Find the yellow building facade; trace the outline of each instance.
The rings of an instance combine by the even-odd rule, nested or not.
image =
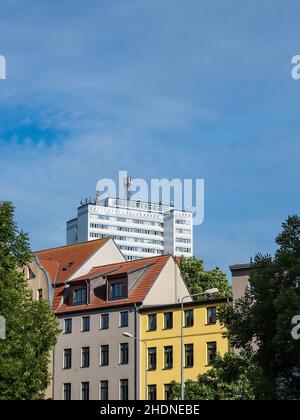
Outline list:
[[[140,396],[142,400],[165,400],[169,399],[172,381],[180,382],[181,374],[181,304],[140,309],[141,310],[140,331],[140,362]],[[222,356],[229,351],[229,342],[224,336],[224,331],[217,319],[217,312],[219,307],[228,301],[220,300],[197,303],[185,303],[184,308],[184,380],[196,380],[199,374],[207,372],[211,367],[212,361],[217,353]]]

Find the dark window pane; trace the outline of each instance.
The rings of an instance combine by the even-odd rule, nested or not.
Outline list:
[[[155,314],[151,315],[149,315],[148,320],[148,330],[151,331],[155,331],[157,328],[157,315]]]
[[[87,289],[85,288],[81,288],[79,289],[75,289],[73,293],[73,304],[76,305],[82,305],[87,303]]]
[[[67,401],[71,400],[71,384],[69,383],[65,383],[64,386],[64,400]]]
[[[71,334],[72,332],[72,319],[66,319],[65,321],[64,330],[65,334]]]
[[[173,386],[172,384],[166,384],[165,387],[165,400],[170,401],[168,400],[172,400],[171,399],[172,394]]]
[[[129,322],[128,323],[129,319],[129,316],[128,311],[124,311],[126,312],[121,312],[120,315],[120,327],[127,327]]]
[[[128,343],[123,343],[121,344],[120,345],[120,364],[128,364],[129,360],[129,347]]]
[[[215,342],[211,342],[207,344],[207,359],[208,365],[212,365],[216,358],[217,354],[217,343]]]
[[[87,317],[83,317],[82,320],[82,331],[85,332],[90,331],[90,318],[89,316]]]
[[[40,302],[43,298],[43,291],[44,290],[40,289],[38,291],[38,299]]]
[[[115,283],[111,285],[110,290],[110,298],[113,299],[119,299],[125,297],[125,292],[124,294],[125,288],[125,287],[124,283]]]
[[[90,364],[90,351],[89,347],[83,347],[82,350],[82,368],[88,368]]]
[[[185,327],[192,327],[194,324],[194,311],[192,310],[186,310],[185,313]]]
[[[170,369],[173,368],[173,348],[172,346],[169,346],[165,347],[165,367],[166,369]]]
[[[194,365],[194,359],[193,344],[188,344],[186,345],[185,346],[185,367],[193,367]]]
[[[155,348],[149,348],[148,351],[148,369],[151,370],[155,370],[157,365],[157,349]]]
[[[109,364],[109,346],[107,345],[102,345],[100,349],[100,365],[103,366],[108,366]]]
[[[89,400],[89,382],[83,382],[82,385],[82,400],[85,401]]]
[[[172,329],[173,327],[173,313],[171,312],[167,313],[165,313],[164,320],[164,328],[167,329]]]
[[[109,386],[108,381],[101,381],[100,386],[100,396],[101,400],[106,401],[104,400],[109,400]]]
[[[128,400],[128,380],[126,379],[124,379],[120,381],[120,400]]]
[[[207,309],[207,323],[210,324],[216,324],[217,320],[217,308],[215,307],[211,307]]]
[[[101,317],[101,328],[102,330],[107,329],[109,329],[109,314],[102,314]]]
[[[64,352],[64,369],[71,369],[72,363],[72,350],[70,349],[65,349]]]
[[[155,401],[157,398],[157,386],[155,385],[149,385],[148,388],[148,400],[153,401]]]

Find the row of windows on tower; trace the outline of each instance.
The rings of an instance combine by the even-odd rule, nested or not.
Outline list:
[[[129,362],[129,343],[121,343],[119,347],[119,365],[127,365]],[[101,345],[100,348],[99,366],[109,366],[110,362],[110,358],[109,345]],[[81,368],[90,368],[90,347],[81,347]],[[72,369],[72,349],[70,348],[68,349],[64,349],[63,362],[63,369],[65,370]]]
[[[184,310],[184,327],[194,327],[194,309]],[[208,307],[207,310],[207,325],[213,325],[217,323],[217,307]],[[173,329],[173,312],[165,312],[164,315],[164,329]],[[150,314],[148,317],[148,331],[157,331],[157,314]]]
[[[128,379],[121,379],[119,383],[119,388],[120,400],[128,400],[129,394],[129,383]],[[109,380],[100,381],[100,400],[109,400]],[[90,399],[90,382],[81,382],[81,392],[80,399],[86,401]],[[63,400],[72,400],[72,383],[64,383],[63,388]]]
[[[128,311],[124,311],[119,313],[119,327],[121,328],[128,327],[129,321],[129,313]],[[85,316],[81,318],[81,332],[86,332],[90,331],[91,325],[91,321],[90,316]],[[105,330],[109,329],[109,314],[101,314],[100,317],[100,328],[101,330]],[[73,322],[72,318],[68,318],[70,319],[65,319],[64,324],[64,333],[67,334],[71,334],[73,329]]]

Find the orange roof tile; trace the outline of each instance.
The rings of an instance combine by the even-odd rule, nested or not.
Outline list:
[[[62,289],[55,288],[55,295],[53,309],[57,314],[63,313],[74,312],[93,309],[104,308],[143,302],[170,257],[168,254],[163,256],[155,257],[137,260],[123,263],[113,264],[101,267],[95,267],[85,276],[75,279],[70,282],[81,280],[85,280],[110,274],[112,275],[116,273],[120,274],[133,272],[133,271],[145,269],[145,271],[142,277],[137,283],[133,289],[129,294],[127,299],[123,299],[111,301],[107,301],[98,296],[92,296],[89,304],[80,306],[69,306],[64,303],[58,307],[58,301],[61,301],[62,295]]]
[[[111,239],[108,238],[96,240],[62,247],[39,251],[34,253],[40,260],[44,267],[50,275],[52,284],[61,284],[68,280],[71,276],[75,274],[77,270],[109,240]]]

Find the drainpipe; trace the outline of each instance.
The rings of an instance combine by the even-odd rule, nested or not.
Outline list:
[[[86,280],[87,294],[87,303],[89,306],[90,302],[90,284],[88,280]]]
[[[139,342],[136,340],[134,340],[134,375],[135,379],[134,392],[134,399],[138,401],[138,387],[139,381],[138,362],[138,348]],[[139,337],[138,326],[138,309],[136,304],[134,304],[134,335],[135,337]]]

